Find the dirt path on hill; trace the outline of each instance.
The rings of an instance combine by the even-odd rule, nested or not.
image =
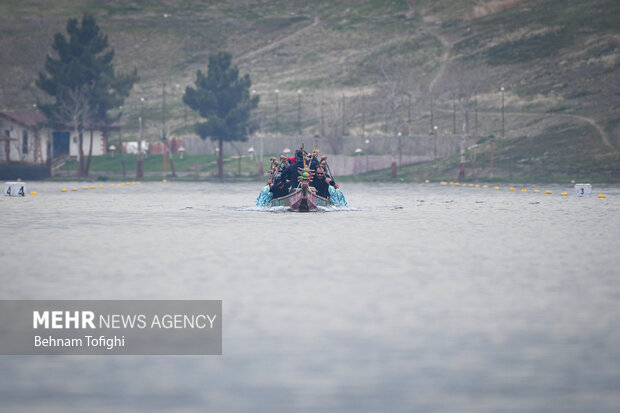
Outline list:
[[[603,144],[611,149],[615,152],[618,152],[618,148],[613,144],[609,138],[609,136],[606,132],[594,119],[580,115],[555,113],[557,114],[541,113],[523,112],[505,111],[504,115],[521,116],[535,118],[554,117],[554,116],[566,118],[579,122],[587,123],[593,127],[598,133]],[[478,110],[478,113],[499,115],[502,113],[498,111]],[[446,109],[438,107],[434,107],[436,111],[446,113],[452,113],[454,109]]]
[[[567,114],[562,114],[561,116],[569,117],[583,121],[588,123],[596,129],[600,135],[602,140],[605,145],[613,149],[617,152],[618,149],[614,146],[609,138],[609,136],[606,132],[594,119],[579,115]]]
[[[443,76],[447,67],[450,56],[450,52],[452,48],[452,43],[445,37],[441,35],[432,29],[426,28],[429,33],[437,38],[441,43],[444,49],[444,51],[440,58],[440,66],[437,73],[429,84],[429,92],[432,93],[434,88],[436,84]]]
[[[447,38],[438,33],[436,29],[429,27],[427,23],[425,30],[439,40],[444,48],[444,52],[440,58],[440,66],[435,76],[429,84],[429,93],[432,93],[435,86],[442,78],[447,68],[451,50],[453,45]],[[555,115],[587,123],[593,127],[598,133],[603,144],[608,147],[614,150],[614,152],[618,152],[618,148],[613,144],[606,131],[593,119],[585,116],[572,114],[559,114]],[[510,112],[514,115],[520,116],[543,117],[548,114],[542,114],[522,112]],[[410,10],[408,16],[412,15],[414,11],[415,2],[409,2],[409,6]],[[431,17],[428,17],[429,23],[436,23],[440,21]],[[441,111],[448,111],[444,109],[436,108]],[[487,112],[491,113],[495,112]]]
[[[267,52],[278,47],[291,39],[311,30],[320,24],[320,20],[317,15],[314,19],[313,23],[290,34],[267,45],[257,49],[249,52],[238,57],[238,60],[242,60],[251,59],[259,55]]]

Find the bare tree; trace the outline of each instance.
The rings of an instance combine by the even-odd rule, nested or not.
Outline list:
[[[343,134],[344,125],[343,122],[343,107],[341,103],[342,97],[326,98],[324,94],[321,94],[316,105],[319,112],[321,134],[327,141],[333,154],[338,154],[342,152],[344,139]]]
[[[461,119],[460,164],[459,179],[465,178],[465,154],[466,138],[468,134],[468,127],[469,111],[472,105],[472,99],[476,94],[480,86],[483,75],[481,70],[476,70],[471,73],[463,70],[452,74],[452,82],[456,99],[458,103]]]
[[[408,119],[402,119],[399,115],[404,109],[408,110],[408,93],[402,91],[406,90],[406,85],[405,76],[401,70],[393,69],[394,74],[389,74],[385,67],[385,62],[381,61],[379,65],[380,70],[386,82],[384,101],[384,112],[386,117],[386,121],[389,125],[394,139],[388,139],[389,143],[389,151],[392,157],[392,179],[396,179],[396,157],[401,158],[402,148],[402,131],[408,128]]]
[[[85,176],[84,161],[83,136],[83,128],[92,120],[91,106],[89,100],[89,91],[87,86],[82,85],[68,90],[64,99],[58,99],[58,104],[53,107],[53,114],[55,119],[66,119],[70,121],[69,123],[73,130],[74,134],[78,139],[78,177]],[[91,152],[92,150],[92,133],[91,135]]]

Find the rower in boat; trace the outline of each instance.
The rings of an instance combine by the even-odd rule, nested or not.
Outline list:
[[[294,163],[293,163],[282,171],[281,175],[289,192],[293,192],[298,186],[299,182],[299,177],[303,170],[305,166],[305,158],[306,154],[302,147],[296,150],[295,154]],[[319,164],[317,159],[313,156],[310,160],[308,165],[312,175]]]
[[[329,190],[329,186],[335,186],[335,181],[334,181],[328,177],[326,177],[324,169],[318,166],[310,184],[310,186],[316,189],[316,194],[324,198],[329,198],[330,196]]]

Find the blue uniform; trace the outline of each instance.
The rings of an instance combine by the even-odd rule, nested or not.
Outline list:
[[[325,177],[319,178],[316,174],[309,186],[315,187],[317,191],[317,195],[328,199],[330,195],[329,190],[329,185],[333,186],[336,184],[333,180],[328,184]]]

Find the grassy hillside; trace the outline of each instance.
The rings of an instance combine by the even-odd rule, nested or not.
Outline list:
[[[115,51],[117,70],[127,71],[136,66],[142,79],[122,109],[124,129],[130,136],[136,130],[140,96],[146,99],[147,132],[155,140],[161,131],[162,85],[165,81],[168,125],[172,134],[190,131],[197,115],[185,110],[180,100],[185,87],[194,81],[196,69],[205,69],[208,54],[223,49],[231,51],[242,71],[250,74],[261,100],[256,116],[262,133],[317,135],[362,134],[428,133],[431,126],[431,96],[433,103],[433,123],[443,135],[464,129],[479,140],[493,134],[498,138],[497,148],[514,165],[497,173],[551,175],[563,167],[593,169],[601,176],[618,169],[620,142],[620,2],[613,0],[528,0],[310,1],[207,1],[167,0],[162,2],[58,0],[52,6],[41,0],[5,0],[0,4],[1,108],[17,110],[29,109],[40,95],[33,82],[44,61],[54,33],[64,30],[67,18],[93,12]],[[501,86],[504,90],[504,135],[501,118]],[[480,144],[478,158],[484,159],[487,146]]]

